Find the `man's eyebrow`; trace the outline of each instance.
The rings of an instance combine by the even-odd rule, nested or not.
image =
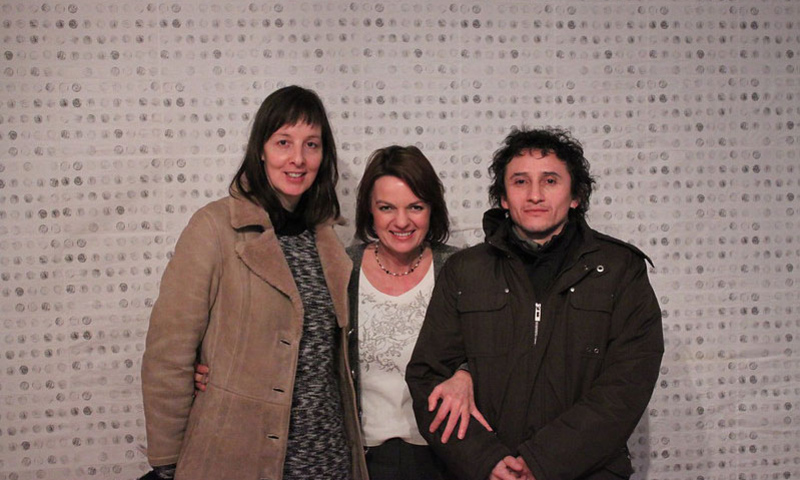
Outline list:
[[[542,172],[543,175],[560,177],[563,176],[559,173],[554,171],[546,171]]]

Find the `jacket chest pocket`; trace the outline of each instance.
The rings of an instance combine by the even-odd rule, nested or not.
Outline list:
[[[583,291],[579,288],[569,290],[569,303],[571,312],[569,324],[572,341],[572,353],[591,358],[603,358],[605,354],[605,349],[608,342],[614,301],[613,294],[588,290]]]
[[[457,308],[462,325],[462,329],[467,356],[472,357],[501,355],[507,353],[512,340],[513,320],[509,311],[509,294],[505,292],[498,293],[474,292],[459,292]]]

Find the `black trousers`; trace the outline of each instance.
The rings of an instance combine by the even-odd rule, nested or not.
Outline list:
[[[376,447],[369,447],[366,453],[366,461],[370,480],[448,480],[455,478],[448,474],[442,461],[434,455],[433,451],[427,446],[420,446],[407,443],[399,439],[393,438]]]

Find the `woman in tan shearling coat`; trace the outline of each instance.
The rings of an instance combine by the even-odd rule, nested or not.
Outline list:
[[[160,294],[152,313],[143,362],[142,377],[148,444],[148,460],[153,465],[155,478],[170,478],[183,479],[252,479],[337,478],[367,479],[347,352],[347,285],[352,265],[331,226],[340,213],[335,191],[337,174],[335,145],[323,105],[314,92],[296,86],[274,91],[263,103],[256,116],[244,160],[231,185],[231,195],[197,211],[182,234],[162,279]],[[205,394],[193,397],[193,368],[198,359],[212,368]]]

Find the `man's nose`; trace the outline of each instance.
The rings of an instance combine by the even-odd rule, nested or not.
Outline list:
[[[535,184],[532,184],[528,193],[528,199],[534,203],[538,203],[543,200],[542,191],[539,185]]]

